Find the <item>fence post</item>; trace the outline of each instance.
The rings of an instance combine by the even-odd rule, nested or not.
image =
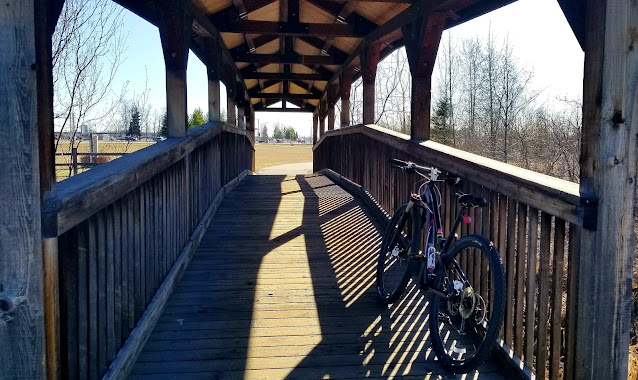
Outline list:
[[[78,169],[77,152],[77,148],[73,147],[72,150],[71,154],[72,160],[72,165],[73,175],[77,175],[78,173]]]

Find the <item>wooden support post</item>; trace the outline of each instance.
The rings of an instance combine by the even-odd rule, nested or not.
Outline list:
[[[247,100],[248,108],[248,112],[246,116],[246,124],[247,130],[251,132],[252,137],[255,138],[255,129],[256,131],[255,122],[255,114],[254,109],[252,105],[249,100]]]
[[[78,174],[78,165],[77,152],[77,148],[75,147],[73,147],[71,153],[71,159],[72,171],[74,176]]]
[[[228,123],[234,126],[236,125],[236,108],[235,97],[236,95],[235,82],[233,81],[226,84],[227,94],[227,123]]]
[[[583,125],[580,162],[581,170],[580,192],[586,207],[585,225],[591,227],[582,229],[580,243],[578,290],[574,374],[576,379],[627,379],[628,353],[631,310],[632,262],[634,245],[634,217],[636,186],[636,137],[638,132],[638,39],[635,32],[638,28],[638,2],[622,0],[587,0],[586,7],[585,61],[583,99]]]
[[[238,103],[237,112],[237,124],[238,128],[242,129],[246,129],[245,116],[245,105],[243,102],[239,102],[241,103]]]
[[[208,68],[208,94],[209,116],[209,121],[219,121],[221,113],[220,94],[220,82],[219,78],[215,69]]]
[[[340,128],[346,127],[350,125],[350,100],[352,79],[354,74],[354,68],[346,68],[342,74],[340,80],[341,111],[340,116]]]
[[[319,112],[320,136],[318,137],[322,137],[325,133],[326,129],[325,120],[327,111],[325,102],[324,102],[320,100],[319,105]]]
[[[40,197],[42,197],[54,188],[56,182],[55,159],[54,115],[53,106],[53,85],[52,38],[58,18],[64,4],[64,0],[36,0],[34,16],[35,28],[35,37],[37,92],[37,117],[39,148]],[[42,244],[44,292],[44,310],[46,345],[46,373],[49,380],[59,379],[61,374],[60,333],[59,277],[58,260],[58,238],[42,238]],[[75,169],[77,173],[77,151],[75,151]]]
[[[185,137],[188,126],[187,117],[187,108],[186,73],[190,40],[192,29],[192,17],[184,11],[183,0],[178,0],[171,7],[156,4],[160,15],[158,23],[166,69],[167,127],[168,137]]]
[[[328,88],[327,98],[328,126],[328,130],[334,130],[335,122],[335,108],[336,102],[338,98],[339,88],[339,83],[334,83]]]
[[[319,117],[318,113],[314,113],[313,116],[313,144],[315,144],[317,142],[318,138],[318,131]]]
[[[415,140],[428,140],[430,136],[431,79],[432,73],[441,36],[445,23],[445,12],[432,12],[416,20],[402,28],[404,41],[412,78],[411,123],[411,138]]]
[[[227,123],[231,124],[231,125],[235,126],[237,125],[236,114],[236,107],[234,99],[228,98],[227,103]]]
[[[219,66],[222,54],[217,37],[212,38],[207,38],[204,43],[204,52],[207,69],[208,81],[208,96],[209,116],[209,120],[214,121],[219,121],[221,113],[220,94],[220,81],[222,74]]]
[[[375,124],[375,84],[377,67],[380,57],[380,44],[372,44],[363,49],[361,56],[362,82],[363,82],[363,124]]]
[[[41,379],[46,377],[45,356],[45,306],[43,292],[43,264],[40,199],[40,179],[38,155],[36,57],[34,10],[36,5],[35,1],[6,0],[0,8],[0,38],[7,47],[0,50],[0,116],[3,123],[0,145],[0,161],[5,165],[0,185],[0,290],[0,379]]]

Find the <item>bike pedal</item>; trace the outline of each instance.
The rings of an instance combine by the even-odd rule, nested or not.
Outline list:
[[[424,261],[426,259],[425,255],[421,254],[415,254],[411,256],[411,260],[416,261]]]

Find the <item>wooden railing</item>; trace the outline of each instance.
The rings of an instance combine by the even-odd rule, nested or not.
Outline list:
[[[59,273],[61,368],[63,378],[101,378],[109,371],[110,377],[118,378],[126,372],[149,332],[167,295],[185,265],[205,228],[201,224],[212,212],[229,186],[253,167],[254,141],[249,132],[219,123],[209,123],[189,131],[188,137],[169,139],[61,182],[42,202],[44,237],[58,237]],[[118,355],[114,368],[108,368]]]
[[[464,191],[483,196],[489,200],[489,208],[471,210],[472,224],[464,224],[460,235],[479,233],[489,237],[497,246],[505,266],[507,282],[506,314],[500,342],[504,354],[529,376],[532,370],[540,378],[558,379],[561,373],[568,379],[573,377],[577,271],[579,232],[591,209],[581,206],[578,184],[551,177],[448,147],[431,141],[420,142],[410,141],[409,136],[371,125],[361,125],[327,132],[314,146],[314,171],[329,169],[358,184],[388,213],[407,199],[415,179],[389,167],[387,159],[392,157],[432,166],[457,174],[464,179]],[[446,228],[449,228],[457,206],[456,197],[449,187],[441,186]],[[472,276],[481,277],[481,268],[464,260],[461,266]]]

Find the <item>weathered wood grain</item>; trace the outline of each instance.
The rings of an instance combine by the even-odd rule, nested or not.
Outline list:
[[[636,137],[638,133],[638,24],[638,3],[634,1],[613,0],[597,1],[585,1],[585,30],[584,46],[585,56],[583,98],[583,118],[580,166],[580,190],[583,195],[598,202],[596,219],[597,231],[582,230],[580,236],[578,302],[574,378],[626,378],[628,369],[628,353],[631,312],[632,262],[634,254],[634,210],[636,203]]]
[[[0,162],[9,163],[0,169],[0,246],[0,332],[0,357],[3,364],[0,368],[0,378],[41,378],[45,376],[45,338],[41,235],[40,204],[36,94],[34,2],[8,0],[0,8],[0,39],[6,47],[0,50],[0,117],[4,121],[0,131]]]
[[[124,345],[111,364],[103,379],[120,379],[126,377],[131,370],[163,311],[167,301],[188,265],[211,221],[225,196],[245,178],[249,171],[245,171],[235,179],[224,186],[217,194],[197,227],[164,280]]]
[[[432,141],[418,142],[410,141],[410,136],[372,125],[359,125],[327,132],[313,148],[314,152],[323,145],[330,145],[346,136],[358,134],[370,139],[381,142],[386,146],[399,150],[411,160],[421,164],[436,166],[456,174],[467,180],[481,185],[553,215],[558,216],[571,223],[582,225],[582,208],[580,204],[580,193],[577,184],[552,177],[449,147]],[[314,169],[330,168],[358,183],[363,180],[359,177],[353,178],[346,171],[333,169],[332,164],[338,156],[333,155],[329,166],[327,161]],[[328,160],[331,156],[323,156],[321,160]],[[383,157],[383,161],[391,157]],[[361,152],[365,149],[360,149],[356,152]]]
[[[254,148],[254,141],[245,130],[240,130],[223,123],[211,122],[190,130],[187,137],[170,139],[153,145],[102,165],[79,175],[71,177],[57,185],[54,191],[48,194],[42,201],[43,220],[47,222],[43,227],[44,237],[57,236],[83,221],[91,215],[119,199],[125,194],[141,185],[167,167],[181,160],[195,149],[220,134],[237,134],[248,140],[249,144]]]
[[[252,176],[245,179],[222,203],[190,264],[169,300],[135,366],[131,377],[161,377],[300,378],[328,377],[332,378],[379,377],[449,376],[437,363],[427,341],[427,298],[414,287],[408,289],[403,301],[389,307],[378,304],[374,285],[381,224],[375,222],[377,211],[370,210],[360,196],[369,198],[360,187],[327,170],[338,182],[350,187],[347,192],[324,175],[288,177],[280,176]],[[488,362],[472,378],[503,378],[499,364]],[[262,211],[252,216],[254,208]]]

